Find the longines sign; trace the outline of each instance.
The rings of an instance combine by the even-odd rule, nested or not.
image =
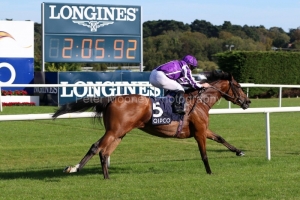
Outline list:
[[[79,34],[112,34],[112,33],[120,35],[140,35],[141,31],[141,7],[139,6],[106,5],[86,4],[52,3],[42,3],[42,20],[45,24],[45,33],[66,34],[66,33]]]

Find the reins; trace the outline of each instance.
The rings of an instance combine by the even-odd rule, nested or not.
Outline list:
[[[224,92],[217,88],[213,86],[209,87],[214,89],[216,90],[222,94],[223,95],[229,98],[234,99],[233,103],[234,103],[238,100],[236,99],[239,99],[238,92],[237,93],[236,89],[231,81],[229,81],[230,87],[229,87],[227,92]],[[229,95],[228,96],[228,91],[229,91],[231,87],[233,94],[233,96]]]
[[[197,95],[193,96],[195,95],[190,95],[193,97],[191,98],[196,98],[197,99],[194,103],[189,113],[187,114],[190,115],[190,114],[194,109],[199,99],[201,100],[201,102],[206,104],[209,108],[210,109],[212,108],[204,101],[200,98],[201,94],[204,92],[206,92],[204,91],[208,88],[202,88],[202,89],[198,91]]]
[[[229,87],[227,92],[224,92],[217,88],[213,86],[209,87],[210,88],[214,89],[222,94],[222,96],[225,96],[229,98],[234,99],[233,103],[234,102],[236,102],[238,98],[239,100],[238,94],[235,87],[233,87],[233,83],[230,81],[229,80],[230,87]],[[198,101],[198,100],[202,100],[200,101],[205,104],[209,107],[210,110],[211,108],[212,107],[200,98],[200,97],[203,92],[205,92],[206,89],[209,89],[207,88],[202,88],[202,89],[198,91],[197,95],[190,95],[192,96],[191,98],[195,98],[197,99],[194,103],[191,109],[188,114],[189,116],[190,114],[195,108]],[[230,89],[231,88],[233,92],[233,96],[229,95],[228,92]],[[191,97],[187,97],[189,98]]]

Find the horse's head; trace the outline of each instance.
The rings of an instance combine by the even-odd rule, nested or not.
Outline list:
[[[230,73],[220,72],[214,71],[211,73],[206,75],[208,80],[207,80],[212,86],[212,87],[220,92],[222,97],[229,101],[230,101],[235,104],[240,106],[241,108],[245,109],[249,108],[251,102],[249,98],[247,96],[242,89],[240,84],[236,81]]]

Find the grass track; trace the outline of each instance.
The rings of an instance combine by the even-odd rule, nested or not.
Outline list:
[[[103,127],[91,119],[68,119],[25,121],[0,122],[0,199],[132,199],[256,199],[299,199],[300,167],[300,146],[298,142],[300,138],[299,124],[300,113],[271,113],[271,161],[266,161],[265,136],[265,114],[246,114],[210,115],[210,128],[224,137],[228,142],[245,151],[246,155],[242,157],[237,157],[222,146],[212,141],[207,141],[208,159],[214,175],[207,175],[198,152],[196,142],[192,139],[179,140],[175,139],[162,139],[145,134],[135,129],[127,135],[111,157],[110,180],[103,180],[98,156],[93,157],[80,173],[72,174],[63,174],[62,170],[67,165],[73,165],[79,162],[89,148],[104,132]],[[45,113],[53,113],[54,107],[4,107],[4,114]],[[258,100],[254,99],[251,107],[278,107],[278,99]],[[300,106],[300,99],[283,99],[282,106]],[[226,101],[221,101],[215,108],[223,108],[229,105]]]

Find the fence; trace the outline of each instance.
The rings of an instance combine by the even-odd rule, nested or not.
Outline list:
[[[2,107],[1,94],[2,94],[1,89],[3,87],[34,87],[32,88],[39,87],[66,87],[107,87],[107,85],[105,84],[86,84],[83,86],[79,84],[67,84],[69,85],[61,84],[3,84],[1,85],[0,86],[0,109],[1,113],[3,109]],[[248,97],[249,92],[249,88],[261,87],[264,88],[279,88],[279,107],[281,107],[282,103],[282,89],[285,88],[300,88],[300,85],[284,85],[268,84],[264,84],[244,83],[240,83],[241,87],[246,88],[246,93]],[[122,86],[125,87],[135,86],[142,87],[154,87],[150,84],[140,83],[113,83],[109,86],[114,87]],[[231,108],[231,102],[229,102],[228,108]]]
[[[257,113],[266,113],[266,154],[268,160],[271,160],[270,134],[270,119],[269,114],[275,112],[300,112],[300,107],[281,107],[282,95],[282,88],[300,88],[300,85],[280,85],[258,84],[241,84],[241,86],[247,88],[247,95],[250,87],[272,87],[279,88],[279,107],[274,108],[248,108],[247,110],[243,110],[239,108],[231,109],[212,109],[208,112],[211,114],[236,114]],[[38,114],[16,115],[0,115],[0,121],[28,120],[32,120],[51,119],[52,114]],[[56,84],[16,84],[12,85],[0,85],[0,102],[1,110],[2,112],[1,93],[1,87],[82,87],[81,85],[75,84],[64,85]],[[91,112],[86,112],[84,113],[77,113],[67,114],[57,117],[60,118],[74,118],[91,117],[93,116]],[[154,87],[149,84],[138,84],[140,83],[132,84],[123,84],[117,83],[110,86],[133,86]],[[93,84],[89,85],[88,84],[84,87],[106,86],[108,85],[104,85],[98,84],[97,85]]]

